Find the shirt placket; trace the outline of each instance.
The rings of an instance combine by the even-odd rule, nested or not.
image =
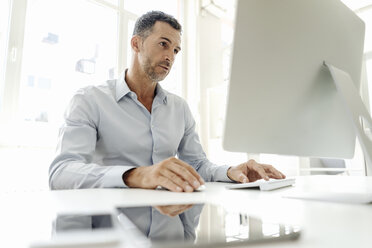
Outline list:
[[[152,158],[153,162],[156,161],[158,161],[157,157],[159,146],[157,138],[156,140],[157,131],[157,127],[156,123],[157,119],[157,111],[159,107],[160,103],[156,100],[158,100],[156,96],[153,103],[151,114],[150,117],[150,125],[153,143],[153,147]]]

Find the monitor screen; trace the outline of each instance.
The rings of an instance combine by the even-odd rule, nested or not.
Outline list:
[[[365,25],[359,17],[338,0],[250,0],[238,2],[236,18],[230,81],[223,142],[224,148],[229,151],[252,153],[261,153],[332,158],[353,158],[356,136],[352,123],[345,109],[329,71],[322,63],[325,61],[349,73],[356,87],[359,88],[363,51]]]

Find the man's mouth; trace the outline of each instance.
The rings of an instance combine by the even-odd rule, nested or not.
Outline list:
[[[158,65],[160,66],[160,67],[167,71],[171,70],[170,69],[170,65],[168,64],[163,63]]]
[[[163,65],[159,65],[160,67],[168,71],[169,71],[169,67]]]

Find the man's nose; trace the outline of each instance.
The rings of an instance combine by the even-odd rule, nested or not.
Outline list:
[[[171,52],[169,53],[167,53],[166,56],[166,61],[170,63],[171,64],[172,64],[175,58],[175,54]]]

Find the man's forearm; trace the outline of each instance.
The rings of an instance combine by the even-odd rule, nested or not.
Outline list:
[[[93,188],[106,188],[125,187],[125,186],[120,175],[127,170],[133,168],[130,166],[103,166],[98,164],[92,163],[85,163],[81,161],[65,161],[56,159],[51,165],[51,169],[49,173],[49,178],[50,188],[54,190],[61,189]]]

